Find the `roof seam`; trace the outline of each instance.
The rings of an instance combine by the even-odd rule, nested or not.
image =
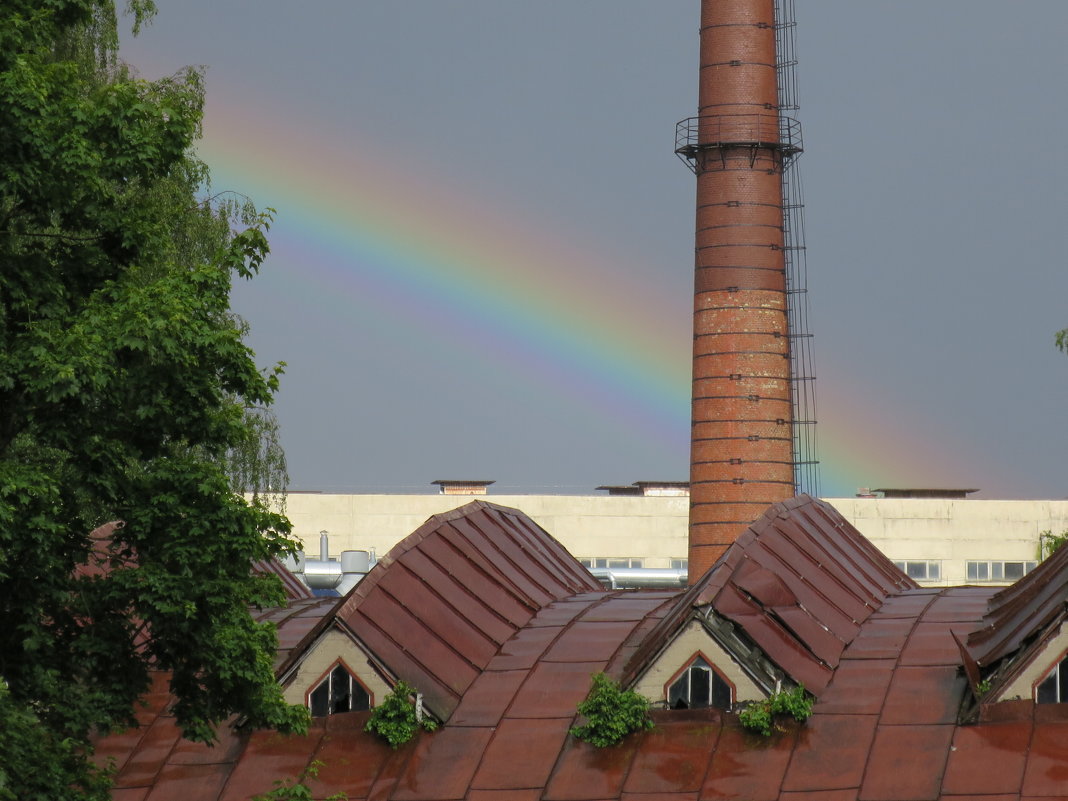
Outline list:
[[[426,675],[432,678],[443,688],[458,701],[462,698],[462,693],[458,693],[449,686],[436,679],[437,674],[388,633],[372,618],[364,614],[360,614],[361,621],[378,632],[384,639],[393,644],[396,649],[402,653]],[[370,653],[374,654],[377,660],[387,665],[389,664],[369,648]],[[397,676],[397,671],[390,667],[389,673]],[[445,715],[446,720],[449,715]]]
[[[396,595],[387,588],[380,586],[378,590],[406,611],[411,617],[428,635],[427,639],[433,639],[443,644],[446,648],[478,673],[483,672],[484,668],[480,667],[467,656],[454,647],[450,641],[440,635],[433,629],[417,614]],[[400,648],[410,655],[412,654],[398,642],[394,640]]]
[[[531,617],[536,614],[537,608],[531,599],[527,598],[500,575],[495,576],[489,572],[478,562],[469,558],[468,554],[447,537],[441,536],[441,542],[458,556],[464,559],[478,572],[501,589],[505,593],[526,609],[532,609]],[[471,592],[465,584],[457,580],[453,572],[433,557],[431,553],[425,550],[421,554],[438,567],[451,579],[455,580],[469,596],[475,599],[505,624],[516,630],[522,627],[515,624],[496,609],[485,602],[483,598]],[[453,528],[459,536],[463,536],[460,532]]]
[[[543,581],[534,577],[529,571],[525,569],[502,548],[495,539],[488,534],[471,516],[463,520],[478,532],[498,554],[500,558],[506,561],[515,571],[521,575],[532,585],[538,588],[552,599],[557,594],[549,590]],[[475,545],[459,527],[454,525],[452,528],[475,548]],[[533,608],[538,609],[543,606],[531,596],[528,601]],[[520,543],[516,543],[521,550],[525,550]],[[548,570],[545,574],[551,576]],[[533,565],[537,561],[531,560]]]
[[[465,622],[470,628],[488,644],[493,647],[495,652],[499,650],[503,643],[490,636],[482,627],[465,614],[447,598],[439,593],[419,574],[402,562],[400,567],[419,582],[436,598],[459,618]],[[490,611],[493,611],[463,584],[452,579],[467,596],[479,602]],[[508,626],[512,625],[495,613],[495,616]],[[392,597],[397,598],[388,589],[383,588],[384,592]],[[443,567],[439,564],[435,563],[439,567]]]
[[[492,559],[477,548],[468,536],[466,535],[450,521],[447,528],[464,541],[475,552],[484,557],[486,562],[493,568],[493,573],[489,572],[477,561],[471,559],[469,554],[443,534],[441,540],[447,545],[458,555],[466,559],[481,573],[489,580],[498,585],[521,605],[531,611],[531,617],[540,607],[536,601],[509,581],[501,571],[494,564]],[[485,533],[476,526],[476,530],[499,552],[499,549]],[[521,573],[512,560],[504,557],[513,568]],[[443,525],[442,530],[447,527]]]

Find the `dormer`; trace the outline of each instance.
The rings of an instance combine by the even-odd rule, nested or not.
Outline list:
[[[758,700],[767,696],[775,687],[775,669],[764,659],[757,669],[760,675],[754,676],[753,664],[746,666],[726,647],[720,643],[701,619],[693,618],[677,633],[631,687],[658,706],[671,709],[704,708],[733,709],[738,703]],[[776,673],[781,681],[781,672]]]
[[[335,713],[370,709],[382,700],[395,682],[367,649],[349,632],[335,621],[304,648],[302,653],[280,678],[286,702],[307,706],[313,717],[324,717]]]
[[[860,625],[890,596],[918,586],[899,571],[829,505],[804,495],[772,507],[739,537],[717,564],[688,590],[639,644],[624,673],[625,681],[645,696],[667,707],[700,704],[730,708],[741,702],[760,700],[781,689],[803,684],[817,698],[829,683],[843,651],[860,630]]]

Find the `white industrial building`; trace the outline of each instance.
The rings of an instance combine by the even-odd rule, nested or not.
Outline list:
[[[1038,560],[1041,533],[1068,531],[1068,500],[970,500],[959,490],[956,497],[862,497],[825,499],[886,555],[920,583],[932,586],[1009,583],[1030,570]],[[685,568],[689,499],[679,482],[639,482],[628,487],[606,487],[608,495],[490,495],[494,503],[522,509],[590,568]],[[287,499],[287,514],[294,526],[294,534],[305,542],[310,555],[318,555],[321,532],[329,532],[329,553],[335,560],[345,550],[369,551],[382,555],[432,515],[453,509],[488,491],[489,481],[440,481],[435,494],[333,494],[314,492],[291,492]]]

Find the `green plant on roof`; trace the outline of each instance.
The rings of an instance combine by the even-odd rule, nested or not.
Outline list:
[[[597,747],[615,746],[631,732],[652,728],[654,724],[648,715],[649,701],[633,690],[623,690],[619,684],[602,673],[592,675],[593,686],[588,696],[578,707],[578,711],[587,721],[584,725],[573,727],[570,731],[574,736]]]
[[[790,716],[799,722],[803,722],[810,716],[814,700],[805,690],[803,685],[799,684],[791,690],[781,690],[760,701],[753,702],[740,711],[739,720],[744,728],[766,736],[770,735],[776,718]]]
[[[1068,541],[1068,530],[1064,531],[1059,534],[1053,534],[1051,530],[1045,530],[1039,533],[1039,546],[1038,559],[1043,560],[1049,557]]]
[[[251,801],[312,801],[313,797],[312,789],[307,786],[307,780],[316,778],[324,763],[320,760],[313,760],[298,776],[295,780],[281,780],[275,781],[273,789],[266,793],[253,796]],[[339,792],[327,797],[325,801],[347,801],[348,797],[344,792]]]
[[[388,742],[392,748],[397,748],[411,740],[421,727],[427,731],[435,731],[438,724],[431,718],[424,714],[414,698],[418,695],[415,689],[403,681],[398,681],[392,692],[386,695],[381,704],[375,707],[365,726],[365,730],[375,734]]]

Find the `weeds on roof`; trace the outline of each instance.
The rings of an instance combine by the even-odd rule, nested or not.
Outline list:
[[[649,701],[633,690],[623,690],[619,684],[602,673],[592,675],[593,686],[588,696],[578,707],[578,712],[586,718],[586,724],[569,729],[572,735],[597,747],[607,747],[616,745],[632,732],[652,728],[654,724],[648,715]]]
[[[752,702],[739,712],[739,721],[744,728],[769,737],[776,719],[789,715],[799,722],[804,722],[810,716],[814,700],[806,692],[802,683],[790,690],[780,690],[762,701]]]
[[[269,792],[251,797],[253,801],[312,801],[313,797],[312,791],[305,782],[310,779],[314,779],[324,764],[321,760],[316,759],[311,762],[299,775],[295,781],[289,780],[279,780],[274,783],[274,788]],[[342,791],[326,797],[325,801],[347,801],[348,796]]]
[[[381,704],[375,707],[365,726],[365,731],[373,733],[385,740],[395,749],[411,740],[420,728],[433,732],[438,726],[437,722],[423,713],[419,701],[420,696],[413,687],[402,681],[398,681],[392,692],[386,695]]]

